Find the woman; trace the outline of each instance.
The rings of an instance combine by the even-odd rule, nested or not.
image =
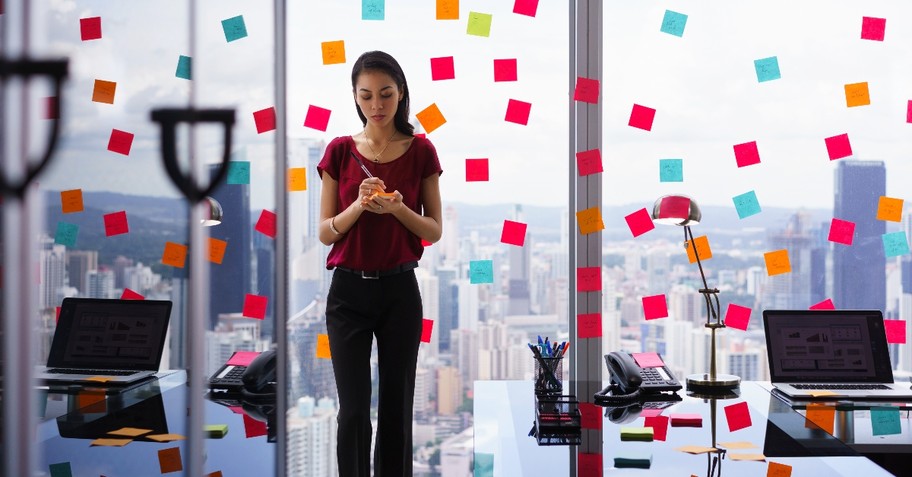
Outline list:
[[[364,129],[354,135],[335,138],[328,146],[317,169],[322,179],[320,241],[332,247],[327,259],[327,268],[335,269],[327,298],[326,319],[339,400],[337,455],[340,477],[370,475],[371,422],[370,417],[371,389],[370,356],[373,336],[377,337],[379,377],[379,401],[374,463],[376,476],[412,476],[412,413],[417,354],[422,328],[422,305],[414,270],[423,253],[422,239],[432,243],[440,240],[442,229],[439,176],[442,172],[434,147],[426,139],[413,136],[413,127],[409,122],[409,91],[402,68],[393,57],[378,50],[362,54],[354,64],[351,77],[354,99]]]

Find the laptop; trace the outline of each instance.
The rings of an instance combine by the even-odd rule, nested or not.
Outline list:
[[[879,310],[764,310],[763,315],[772,386],[779,392],[793,399],[912,399],[912,388],[909,383],[894,383],[891,363],[882,314]]]
[[[46,365],[36,370],[36,377],[48,385],[74,384],[102,386],[106,385],[123,386],[151,377],[158,371],[162,356],[172,303],[164,300],[133,300],[78,298],[64,298]]]

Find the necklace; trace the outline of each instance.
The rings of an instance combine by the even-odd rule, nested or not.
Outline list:
[[[373,162],[379,163],[382,155],[388,147],[390,145],[391,141],[397,132],[394,128],[393,134],[389,137],[385,146],[378,152],[374,151],[373,147],[371,145],[371,138],[367,135],[366,128],[363,132],[366,139],[366,142],[370,150],[374,156]]]

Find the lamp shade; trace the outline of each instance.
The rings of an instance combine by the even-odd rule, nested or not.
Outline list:
[[[689,197],[681,195],[666,195],[657,199],[654,205],[651,217],[655,223],[673,225],[685,226],[698,224],[702,218],[702,214],[699,207],[695,201]]]
[[[223,216],[223,209],[219,202],[212,197],[206,196],[200,205],[205,208],[208,204],[208,213],[204,212],[204,217],[201,221],[202,226],[214,226],[220,224]]]

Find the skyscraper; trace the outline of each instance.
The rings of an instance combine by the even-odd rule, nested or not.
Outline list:
[[[98,269],[98,251],[90,250],[69,250],[66,252],[67,268],[67,273],[69,285],[76,288],[81,294],[85,294],[87,288],[86,283],[86,272]]]
[[[529,236],[527,232],[524,246],[509,245],[509,271],[508,294],[509,298],[508,315],[526,315],[530,313],[531,309],[530,283],[531,269],[531,246]],[[514,208],[514,221],[524,223],[524,217],[521,206],[517,204]]]
[[[252,292],[251,286],[252,248],[251,232],[253,228],[251,220],[249,184],[229,184],[223,183],[213,191],[212,195],[223,207],[223,217],[220,225],[209,228],[210,237],[224,241],[228,244],[221,264],[210,263],[210,315],[208,329],[214,329],[219,315],[242,312],[245,295]],[[244,152],[233,155],[232,161],[244,160]],[[216,165],[210,167],[210,174],[214,176]]]

